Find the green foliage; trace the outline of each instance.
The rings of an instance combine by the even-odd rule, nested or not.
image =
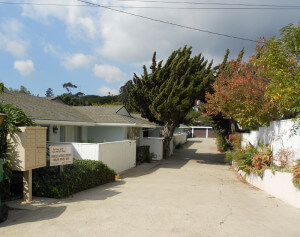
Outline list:
[[[5,198],[11,195],[11,186],[12,166],[11,161],[13,157],[13,147],[7,139],[8,134],[12,135],[18,131],[19,131],[18,127],[23,126],[33,126],[35,125],[31,119],[20,109],[10,104],[6,105],[0,105],[0,113],[6,114],[5,118],[2,125],[0,125],[0,158],[6,159],[6,163],[4,165],[4,181],[0,185],[0,191],[4,198]]]
[[[31,93],[25,86],[21,85],[19,89],[13,89],[11,88],[9,89],[10,91],[22,93],[31,95]]]
[[[229,164],[232,164],[233,161],[235,161],[235,158],[239,152],[239,151],[230,150],[226,152],[225,157],[225,162]]]
[[[174,129],[184,122],[187,114],[193,105],[196,99],[204,100],[206,92],[210,90],[210,85],[213,79],[212,62],[209,65],[200,54],[191,58],[192,53],[191,48],[184,47],[173,52],[163,66],[163,61],[156,62],[156,51],[153,55],[150,74],[145,65],[143,68],[143,73],[140,77],[134,74],[130,94],[130,103],[136,111],[140,112],[142,116],[153,122],[164,125],[164,136],[165,137],[164,150],[165,154],[168,158],[170,154],[169,144],[173,136]]]
[[[217,130],[214,131],[214,132],[216,139],[216,144],[218,148],[219,151],[223,152],[227,151],[231,149],[231,145],[223,135],[222,137],[222,134]]]
[[[203,117],[203,115],[201,111],[197,111],[193,109],[191,109],[187,114],[185,118],[185,124],[188,125],[192,125],[196,122],[194,121],[199,121],[203,122],[204,118],[205,120],[207,119]]]
[[[236,60],[231,60],[221,72],[213,85],[214,90],[213,94],[207,94],[207,111],[212,115],[218,115],[220,112],[226,119],[233,119],[239,123],[244,129],[255,129],[262,125],[266,125],[271,121],[278,118],[279,115],[277,110],[275,104],[271,103],[268,97],[265,96],[269,80],[257,73],[257,67],[253,63],[253,58],[246,63]]]
[[[63,88],[65,88],[66,89],[68,93],[72,94],[72,90],[78,87],[70,82],[67,83],[65,83],[63,84]]]
[[[275,103],[280,112],[282,117],[285,118],[295,117],[299,116],[300,110],[300,57],[300,23],[297,25],[290,24],[281,29],[281,38],[276,38],[274,37],[269,40],[261,39],[264,43],[262,47],[258,44],[256,49],[257,53],[257,58],[255,61],[259,68],[259,73],[264,76],[271,79],[271,81],[267,89],[267,94],[272,102]]]
[[[55,198],[62,198],[67,197],[75,193],[103,184],[114,181],[115,179],[116,172],[100,161],[84,160],[74,160],[74,164],[64,166],[64,171],[62,176],[60,176],[59,170],[58,166],[40,168],[33,171],[33,195],[37,196]]]
[[[271,150],[265,147],[265,149],[260,150],[259,153],[252,158],[252,166],[256,172],[260,173],[258,174],[263,174],[264,170],[269,167],[270,167],[273,161],[273,157],[272,152]]]
[[[2,82],[0,82],[0,93],[3,92],[4,88],[5,90],[6,88]]]
[[[90,143],[94,143],[94,138],[89,138],[87,142]]]
[[[297,159],[296,164],[297,165],[293,166],[292,170],[293,176],[293,182],[296,187],[300,188],[300,160],[298,160]]]
[[[256,147],[252,145],[248,145],[243,149],[237,149],[226,153],[225,161],[229,163],[233,161],[235,161],[239,167],[239,170],[242,170],[248,174],[251,172],[256,172],[257,174],[262,176],[265,169],[270,167],[272,165],[273,159],[272,152],[270,148],[262,142],[259,142],[258,147]]]
[[[118,95],[105,96],[89,95],[83,95],[79,94],[80,92],[74,95],[72,94],[68,94],[68,93],[60,95],[60,98],[67,104],[73,106],[81,106],[100,105],[119,105],[123,104],[120,101],[120,96]]]
[[[128,111],[133,112],[137,112],[134,108],[131,103],[130,95],[133,85],[132,81],[130,79],[124,86],[120,87],[120,99],[121,101]]]
[[[254,146],[250,144],[250,145],[243,149],[235,151],[232,151],[231,158],[236,162],[239,167],[239,170],[241,170],[247,173],[248,174],[253,170],[252,163],[252,158],[258,154],[259,153],[258,149]]]
[[[45,96],[48,97],[53,97],[54,96],[53,89],[52,88],[48,88],[46,91]]]
[[[150,152],[150,146],[140,146],[136,148],[136,161],[139,162],[143,163],[146,162],[151,162],[153,158],[157,157],[156,156],[155,154]]]
[[[233,133],[235,134],[230,134],[229,137],[229,143],[230,143],[233,150],[237,150],[241,149],[241,146],[242,138],[241,134],[237,133]]]

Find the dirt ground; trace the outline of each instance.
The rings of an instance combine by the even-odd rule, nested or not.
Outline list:
[[[217,152],[213,139],[191,139],[168,160],[142,165],[132,169],[121,176],[121,181],[115,182],[85,191],[79,193],[70,198],[32,210],[10,210],[9,219],[0,225],[0,236],[111,236],[265,236],[300,236],[300,210],[293,207],[243,182],[232,168],[224,163],[224,156]]]

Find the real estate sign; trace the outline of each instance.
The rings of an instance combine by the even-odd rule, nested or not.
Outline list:
[[[55,166],[62,165],[73,164],[72,146],[51,146],[49,147],[50,153],[50,166]]]

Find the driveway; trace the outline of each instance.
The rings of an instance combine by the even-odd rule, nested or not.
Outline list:
[[[99,236],[255,236],[300,236],[300,210],[293,207],[243,182],[230,166],[224,163],[222,154],[217,153],[213,138],[200,140],[193,139],[176,152],[171,159],[149,164],[144,164],[125,173],[120,181],[95,188],[79,193],[70,198],[62,200],[58,203],[32,210],[14,210],[10,211],[8,220],[0,225],[0,236]]]

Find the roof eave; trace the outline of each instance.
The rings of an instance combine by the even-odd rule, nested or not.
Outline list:
[[[104,126],[123,127],[134,127],[149,128],[156,127],[158,126],[152,125],[143,124],[129,123],[105,123],[89,122],[71,121],[52,120],[39,119],[35,119],[33,120],[36,124],[43,125],[61,125],[80,126]]]

